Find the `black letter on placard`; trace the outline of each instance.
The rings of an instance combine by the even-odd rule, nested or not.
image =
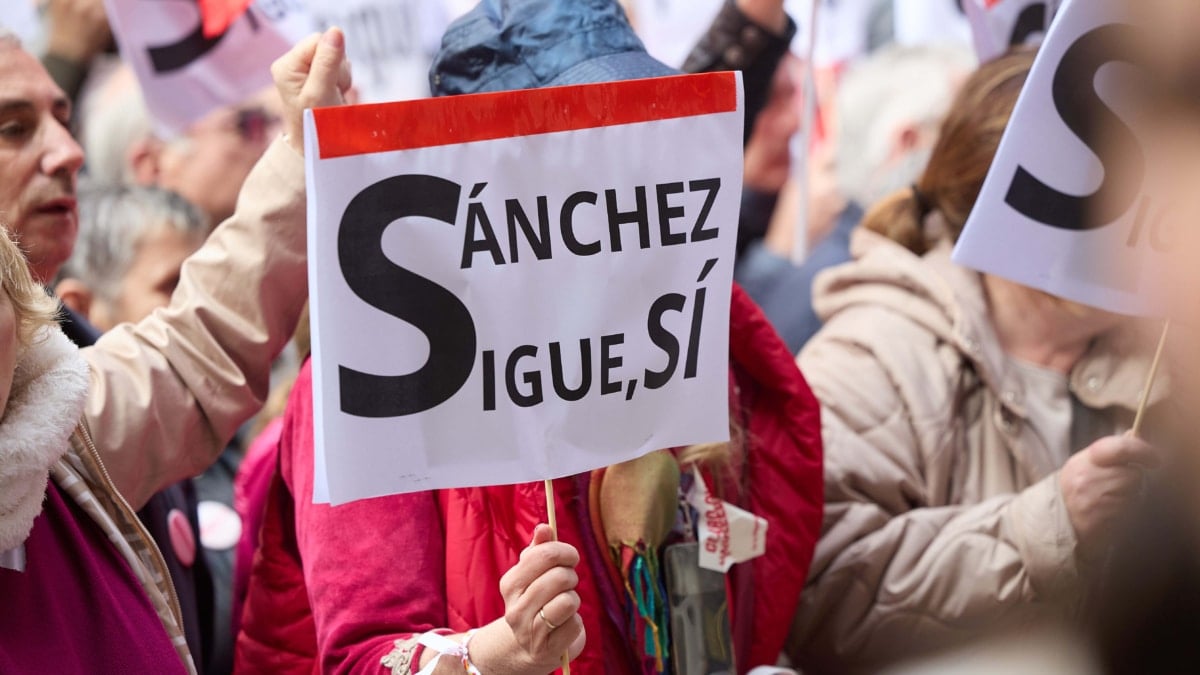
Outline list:
[[[586,244],[580,242],[576,236],[573,227],[573,220],[576,207],[584,203],[595,205],[597,201],[597,193],[582,191],[570,195],[565,201],[560,212],[560,226],[565,246],[573,254],[579,256],[588,256],[600,253],[602,249],[599,241]]]
[[[615,189],[609,189],[605,191],[609,229],[612,251],[617,252],[622,251],[620,226],[627,224],[636,224],[638,228],[640,248],[645,249],[650,248],[649,225],[646,197],[646,191],[644,186],[635,186],[635,207],[633,211],[621,212],[618,207]]]
[[[585,396],[590,388],[592,374],[591,353],[591,342],[589,338],[580,339],[580,356],[581,369],[580,384],[574,389],[569,388],[565,382],[565,378],[561,346],[559,342],[551,342],[549,346],[550,352],[553,389],[558,397],[565,401],[572,402],[580,400]]]
[[[622,389],[622,382],[612,382],[609,376],[612,369],[621,367],[623,363],[623,357],[610,354],[610,348],[624,343],[624,334],[603,335],[600,340],[600,353],[601,395],[619,393]]]
[[[667,199],[672,195],[684,192],[684,186],[681,182],[656,185],[659,225],[661,242],[663,246],[667,246],[687,243],[687,234],[672,232],[670,221],[685,216],[685,209],[681,206],[670,206]]]
[[[454,226],[461,190],[460,185],[441,178],[424,175],[402,175],[383,179],[364,189],[350,201],[340,223],[338,235],[338,261],[347,284],[365,302],[416,327],[429,339],[430,349],[427,362],[414,373],[396,376],[381,376],[338,366],[342,412],[368,418],[396,417],[418,413],[440,405],[456,393],[468,379],[475,363],[476,335],[472,318],[466,306],[451,291],[392,262],[383,252],[382,239],[385,230],[398,219],[420,215]]]
[[[1027,6],[1018,14],[1008,45],[1013,46],[1024,45],[1031,36],[1038,33],[1045,33],[1048,28],[1047,23],[1047,8],[1045,2],[1037,2]]]
[[[680,352],[680,346],[677,337],[662,325],[662,316],[667,311],[681,312],[685,308],[686,296],[676,293],[670,293],[656,299],[652,305],[647,320],[647,326],[650,340],[667,355],[667,364],[662,371],[655,372],[648,369],[645,372],[645,388],[654,390],[667,384],[677,368]]]
[[[147,50],[152,66],[156,73],[164,73],[181,69],[203,56],[217,45],[225,36],[228,30],[210,38],[203,35],[203,25],[197,6],[197,24],[194,30],[176,42],[169,44],[149,47]],[[245,16],[255,30],[258,26],[252,8],[247,10]]]
[[[706,288],[698,288],[695,295],[695,303],[692,318],[688,349],[686,358],[684,379],[694,378],[697,374],[700,334],[702,326],[706,294]]]
[[[691,242],[703,241],[717,238],[719,233],[717,228],[705,230],[704,227],[719,191],[721,182],[719,177],[700,180],[694,180],[689,183],[689,191],[706,190],[705,200],[691,234]]]
[[[535,234],[533,226],[521,205],[517,199],[509,199],[505,201],[510,254],[510,262],[515,263],[519,262],[518,255],[518,226],[538,261],[551,258],[551,241],[549,233],[550,222],[548,212],[548,201],[546,196],[537,196],[537,206],[538,230]]]
[[[516,374],[516,369],[521,359],[537,357],[538,349],[535,345],[521,345],[512,352],[507,361],[506,368],[506,386],[510,399],[520,407],[530,407],[539,404],[543,401],[543,396],[540,372],[536,370],[525,372],[523,376],[524,382],[530,386],[530,391],[528,395],[522,393],[517,389]]]
[[[1115,115],[1099,97],[1095,89],[1096,75],[1102,66],[1115,61],[1132,62],[1132,25],[1110,24],[1095,29],[1081,36],[1066,51],[1055,73],[1052,84],[1053,101],[1062,120],[1104,163],[1104,177],[1099,188],[1093,194],[1080,196],[1065,194],[1039,180],[1019,165],[1005,197],[1006,203],[1029,218],[1053,227],[1070,230],[1094,229],[1109,224],[1129,209],[1141,188],[1145,171],[1143,154],[1131,129]],[[1097,129],[1104,130],[1104,148],[1098,147],[1101,141]],[[1115,164],[1120,161],[1122,172],[1118,177]]]

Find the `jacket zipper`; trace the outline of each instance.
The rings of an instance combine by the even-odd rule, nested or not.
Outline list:
[[[181,605],[169,569],[159,548],[128,502],[116,487],[95,446],[88,427],[85,421],[81,420],[79,427],[87,450],[100,469],[101,476],[106,486],[124,511],[127,519],[133,523],[142,537],[150,546],[154,563],[158,566],[164,580],[171,608],[181,632],[185,631]]]

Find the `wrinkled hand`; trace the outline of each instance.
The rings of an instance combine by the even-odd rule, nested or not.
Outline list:
[[[271,71],[283,104],[283,128],[290,145],[303,155],[303,110],[313,108],[345,104],[345,97],[352,85],[350,65],[345,52],[345,39],[341,29],[333,27],[320,34],[314,34],[299,43],[272,64]]]
[[[1104,550],[1115,524],[1123,517],[1141,489],[1144,469],[1156,467],[1160,461],[1157,451],[1147,443],[1130,435],[1102,438],[1070,458],[1059,472],[1059,482],[1066,508],[1079,542],[1079,549],[1084,558],[1093,557]]]
[[[85,64],[107,47],[112,42],[112,34],[108,23],[103,0],[49,0],[46,7],[47,25],[47,52],[76,63]]]
[[[539,525],[535,530],[532,545],[523,551],[517,564],[501,578],[500,589],[506,608],[504,618],[519,653],[515,654],[522,663],[513,670],[524,672],[548,673],[558,668],[565,652],[572,660],[582,651],[586,638],[582,619],[579,615],[580,598],[575,589],[579,580],[575,568],[580,562],[579,552],[571,545],[552,540],[552,532],[548,525]],[[553,630],[547,621],[556,626]]]

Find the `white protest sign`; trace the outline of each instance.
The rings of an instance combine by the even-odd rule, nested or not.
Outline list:
[[[1035,45],[1041,43],[1058,9],[1059,0],[965,0],[964,8],[971,26],[974,45],[980,62],[988,62],[1002,55],[1011,47],[1021,45]]]
[[[199,7],[194,1],[138,0],[105,0],[109,20],[122,56],[134,70],[156,129],[162,136],[173,136],[215,109],[244,101],[272,84],[269,65],[312,29],[311,19],[302,11],[299,0],[259,0],[219,35],[207,39],[203,34]]]
[[[11,32],[21,39],[27,49],[33,48],[35,43],[40,39],[42,30],[37,12],[36,0],[6,0],[0,8],[0,28]]]
[[[719,73],[313,110],[305,115],[316,454],[314,500],[333,503],[416,490],[515,483],[569,475],[637,457],[656,449],[728,438],[728,316],[742,167],[740,75]]]
[[[362,102],[378,102],[402,100],[429,96],[428,70],[433,57],[440,45],[441,37],[450,20],[449,11],[443,3],[426,0],[306,0],[307,7],[318,32],[333,26],[340,26],[346,34],[347,55],[353,66],[354,85],[359,91]]]
[[[1152,313],[1155,281],[1151,272],[1168,247],[1162,233],[1164,205],[1144,194],[1155,182],[1143,145],[1127,122],[1132,103],[1121,95],[1121,83],[1137,76],[1128,45],[1138,28],[1130,23],[1129,4],[1120,0],[1067,0],[1050,30],[1014,111],[994,161],[954,252],[955,262],[1078,302],[1126,314]]]
[[[893,22],[895,42],[904,45],[942,44],[948,43],[961,44],[969,44],[971,37],[970,25],[959,4],[959,0],[894,0],[893,9]]]

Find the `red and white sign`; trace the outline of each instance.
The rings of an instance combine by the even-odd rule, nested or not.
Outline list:
[[[1165,181],[1154,179],[1155,162],[1149,160],[1149,143],[1132,123],[1130,88],[1121,86],[1139,76],[1132,44],[1140,29],[1133,21],[1131,5],[1123,0],[1067,0],[1050,30],[1017,103],[993,164],[954,252],[955,262],[1084,304],[1126,314],[1153,314],[1158,283],[1155,273],[1169,249],[1163,200],[1154,198],[1152,189]]]
[[[687,496],[688,503],[698,512],[697,535],[699,546],[699,567],[722,573],[727,572],[732,565],[756,558],[765,554],[768,520],[711,495],[699,471],[693,471],[694,482]]]
[[[306,113],[310,278],[313,325],[317,501],[336,503],[415,490],[515,483],[569,475],[637,457],[652,450],[728,438],[728,317],[742,168],[740,75],[719,73],[313,110]]]
[[[258,0],[222,32],[206,38],[199,4],[189,1],[147,0],[105,0],[109,21],[123,58],[134,70],[156,130],[161,136],[172,137],[217,108],[241,103],[272,84],[269,66],[299,39],[311,32],[311,20],[302,9],[299,0]]]
[[[965,0],[964,6],[971,28],[974,45],[980,62],[988,62],[1005,53],[1009,48],[1020,45],[1036,45],[1041,43],[1058,9],[1061,0]]]

